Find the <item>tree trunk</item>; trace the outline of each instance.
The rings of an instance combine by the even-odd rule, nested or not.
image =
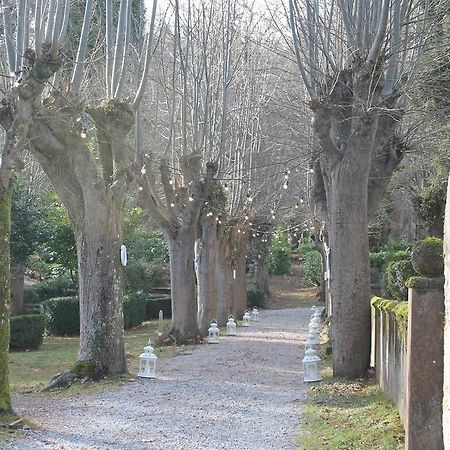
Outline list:
[[[248,232],[244,234],[241,233],[237,235],[233,241],[235,245],[234,254],[232,293],[232,313],[234,317],[241,318],[247,307],[247,281],[246,266],[248,247]]]
[[[232,312],[231,308],[232,302],[232,289],[233,277],[231,260],[230,237],[230,231],[222,231],[218,247],[218,256],[216,262],[217,303],[217,319],[219,326],[223,326],[226,324],[228,317]]]
[[[109,375],[123,373],[127,371],[125,356],[123,336],[124,332],[123,315],[123,270],[120,259],[120,250],[122,231],[122,212],[120,207],[114,204],[114,199],[96,208],[88,208],[85,212],[85,218],[82,228],[77,231],[77,242],[79,281],[80,315],[80,347],[78,357],[78,363],[87,364],[94,364],[97,376]]]
[[[0,414],[11,412],[11,402],[9,384],[9,351],[10,329],[9,315],[10,283],[10,243],[11,221],[11,190],[10,186],[5,188],[0,185]]]
[[[175,338],[178,343],[182,343],[189,339],[196,339],[199,333],[197,325],[197,310],[196,281],[194,264],[195,254],[195,249],[196,227],[183,227],[174,233],[168,232],[167,236],[169,248],[171,281],[172,326],[170,333]]]
[[[266,295],[269,294],[268,268],[267,258],[260,257],[262,258],[256,257],[255,262],[255,281],[256,289],[263,291]]]
[[[368,238],[367,197],[368,167],[362,167],[365,161],[360,161],[349,170],[349,164],[338,164],[331,174],[328,207],[329,226],[328,231],[331,252],[330,256],[331,270],[331,293],[333,304],[331,323],[331,331],[333,354],[333,375],[353,378],[364,376],[369,365],[370,355],[370,289],[368,255],[369,251]],[[360,165],[360,170],[356,169],[356,165]]]
[[[219,245],[217,235],[217,225],[215,220],[208,217],[204,217],[201,226],[201,237],[197,242],[197,254],[196,259],[198,287],[198,325],[199,331],[202,336],[206,336],[212,320],[217,318],[217,295],[216,272],[216,258],[219,257],[218,252]]]
[[[23,265],[19,264],[13,267],[11,271],[11,301],[10,312],[11,316],[18,315],[21,313],[23,307],[24,297],[24,275],[25,269]]]

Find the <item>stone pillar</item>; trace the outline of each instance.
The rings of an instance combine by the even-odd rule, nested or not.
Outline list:
[[[444,235],[445,285],[445,316],[444,339],[444,357],[443,404],[443,431],[444,447],[446,450],[450,450],[450,181],[448,184],[446,209],[445,216]]]
[[[409,297],[407,353],[406,420],[405,419],[406,445],[406,450],[421,450],[428,449],[439,450],[443,449],[442,418],[443,378],[443,358],[444,282],[443,278],[431,278],[423,277],[414,277],[409,280]]]

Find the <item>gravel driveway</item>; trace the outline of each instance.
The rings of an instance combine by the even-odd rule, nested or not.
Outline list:
[[[138,380],[99,394],[63,397],[32,395],[15,398],[14,405],[16,411],[35,420],[40,425],[37,430],[27,432],[24,438],[10,443],[3,448],[10,450],[67,449],[99,449],[136,450],[146,449],[177,450],[213,449],[268,450],[295,449],[295,437],[299,432],[299,416],[306,393],[306,385],[303,381],[301,364],[308,327],[310,308],[261,311],[261,322],[252,322],[251,328],[238,328],[238,337],[222,337],[219,345],[203,345],[178,356],[160,361],[157,367],[158,378],[154,380]]]

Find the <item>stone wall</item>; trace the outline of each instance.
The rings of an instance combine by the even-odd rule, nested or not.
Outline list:
[[[372,300],[372,341],[371,364],[375,369],[376,378],[382,389],[397,405],[401,419],[404,424],[406,407],[406,363],[407,359],[406,344],[406,324],[407,304],[404,302],[399,302],[381,299],[375,296]]]

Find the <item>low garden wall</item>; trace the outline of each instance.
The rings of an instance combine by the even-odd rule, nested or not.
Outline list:
[[[407,350],[407,337],[408,303],[384,299],[379,297],[373,297],[371,302],[372,308],[372,345],[371,364],[375,369],[376,378],[382,389],[397,405],[401,419],[405,424],[406,402]]]

